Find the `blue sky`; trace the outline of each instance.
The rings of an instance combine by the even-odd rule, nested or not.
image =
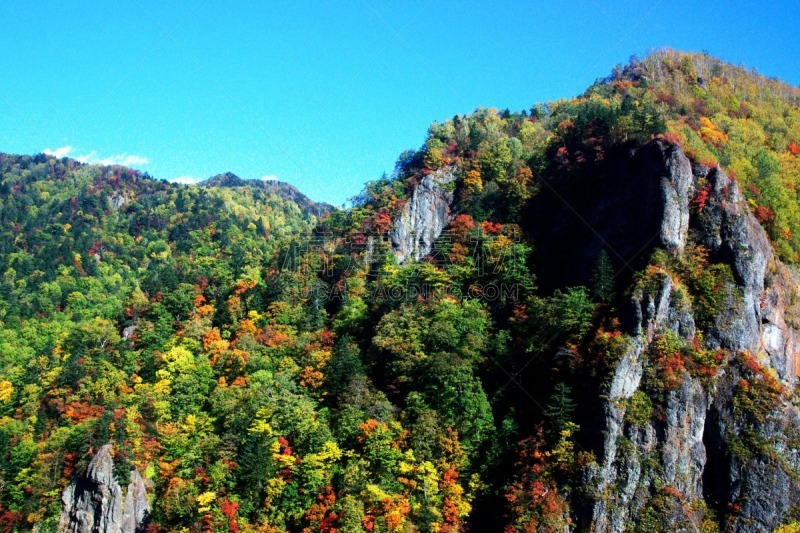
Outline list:
[[[35,153],[48,150],[89,161],[126,163],[158,178],[191,180],[231,171],[245,178],[275,177],[294,184],[314,199],[340,204],[359,191],[364,182],[391,171],[397,156],[404,150],[421,146],[429,124],[482,107],[527,109],[537,102],[572,96],[631,56],[662,46],[708,52],[800,86],[800,5],[796,0],[758,4],[744,1],[693,2],[676,0],[650,0],[646,2],[456,2],[444,0],[259,2],[215,1],[155,2],[141,0],[0,2],[0,152]]]

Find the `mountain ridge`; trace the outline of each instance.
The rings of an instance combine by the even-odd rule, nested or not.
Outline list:
[[[796,396],[800,287],[795,271],[800,255],[800,91],[701,54],[661,51],[620,68],[581,95],[516,113],[486,109],[431,125],[423,147],[400,155],[394,174],[366,184],[350,208],[315,212],[296,188],[220,174],[192,188],[147,178],[123,167],[93,167],[45,156],[0,156],[0,484],[0,526],[11,528],[78,528],[76,517],[107,512],[101,489],[75,491],[100,470],[121,502],[121,487],[135,486],[136,528],[267,532],[514,531],[769,531],[797,527],[800,481],[800,417]]]

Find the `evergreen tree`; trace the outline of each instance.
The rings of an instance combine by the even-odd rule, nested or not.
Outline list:
[[[605,250],[601,250],[598,254],[593,268],[590,282],[593,296],[598,300],[606,303],[612,301],[615,295],[614,280],[615,274],[609,256]]]
[[[575,410],[575,403],[572,397],[572,390],[570,386],[563,382],[559,382],[555,385],[553,394],[550,397],[547,405],[544,410],[544,414],[548,424],[548,437],[557,438],[560,433],[572,419],[572,416]]]

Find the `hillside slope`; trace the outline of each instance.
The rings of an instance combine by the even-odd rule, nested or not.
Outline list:
[[[769,531],[800,519],[797,380],[800,225],[800,90],[701,54],[662,51],[620,67],[576,98],[543,104],[521,113],[484,109],[431,126],[424,146],[401,155],[393,175],[367,184],[350,209],[322,208],[286,184],[246,182],[229,173],[195,186],[170,185],[120,167],[93,167],[45,156],[0,156],[0,528],[120,531],[506,531]]]

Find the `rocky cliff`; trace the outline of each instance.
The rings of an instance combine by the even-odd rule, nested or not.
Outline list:
[[[398,263],[404,263],[418,261],[430,253],[434,243],[452,218],[453,195],[451,184],[456,180],[455,167],[445,166],[424,177],[420,183],[414,190],[411,197],[400,214],[393,221],[390,238]]]
[[[137,469],[131,470],[129,484],[124,494],[113,473],[114,463],[111,453],[112,448],[109,443],[99,449],[89,464],[85,474],[75,479],[64,491],[62,495],[63,510],[59,523],[59,531],[66,533],[138,533],[144,531],[151,509],[147,496],[147,485]]]
[[[772,531],[800,501],[800,463],[797,450],[798,407],[793,403],[798,348],[797,311],[798,281],[791,271],[776,259],[764,231],[751,214],[737,186],[721,169],[692,165],[679,147],[658,141],[661,158],[647,157],[655,165],[662,205],[654,212],[660,245],[667,250],[668,262],[679,263],[689,246],[708,255],[706,268],[731,273],[712,291],[718,301],[714,314],[703,313],[687,294],[687,284],[675,270],[654,265],[632,285],[627,347],[612,371],[603,410],[605,432],[597,471],[591,473],[595,489],[591,525],[596,531],[653,530],[699,531],[705,519],[713,514],[733,531]],[[664,357],[671,357],[673,382],[658,389],[651,381],[664,376]],[[711,363],[691,365],[689,358],[714,357]],[[681,355],[664,354],[668,348]],[[653,142],[641,150],[652,150]]]

